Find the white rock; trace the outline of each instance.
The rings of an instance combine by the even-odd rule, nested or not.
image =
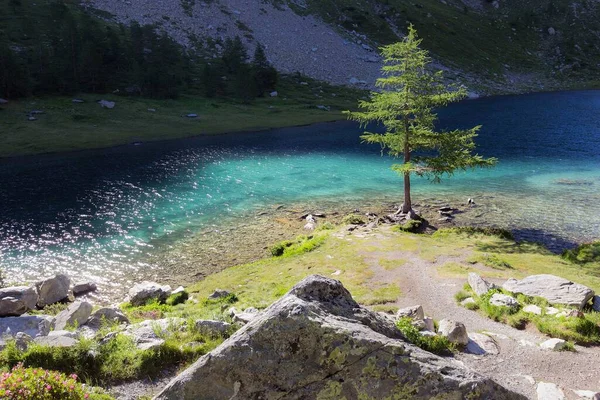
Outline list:
[[[558,351],[564,348],[566,344],[566,341],[561,339],[555,338],[546,341],[540,344],[540,347],[543,349]]]
[[[415,306],[403,308],[397,311],[396,318],[398,319],[406,317],[411,318],[417,320],[423,320],[425,316],[424,311],[421,305],[415,305]]]
[[[98,101],[102,108],[112,109],[114,108],[116,103],[111,101],[103,100]]]
[[[445,319],[439,322],[438,334],[447,338],[450,342],[462,345],[467,345],[469,341],[469,337],[466,328],[463,323]]]
[[[518,301],[514,298],[510,296],[504,294],[498,293],[496,293],[491,296],[489,303],[492,305],[497,306],[512,307],[510,308],[517,307],[519,305]]]
[[[465,349],[465,352],[476,355],[495,355],[499,354],[499,349],[497,343],[489,336],[484,334],[476,333],[469,333],[468,336],[470,340],[469,341]]]
[[[532,376],[528,375],[522,375],[523,378],[528,381],[531,385],[535,385],[536,383],[535,379]]]
[[[513,293],[519,293],[533,297],[537,296],[545,299],[551,304],[558,304],[578,307],[579,309],[583,308],[594,295],[594,291],[586,286],[572,282],[566,279],[557,276],[546,274],[529,276],[519,281],[511,279],[504,283],[503,288]]]
[[[552,383],[539,382],[537,386],[537,400],[566,400],[565,396],[561,389],[556,385]]]
[[[538,306],[530,304],[523,308],[523,311],[529,313],[539,315],[543,314],[542,313],[542,309]]]
[[[546,315],[555,315],[560,313],[561,311],[559,309],[552,307],[547,307],[546,310]]]
[[[473,291],[479,296],[486,294],[490,290],[496,286],[486,281],[477,274],[472,272],[468,274],[468,282]]]
[[[460,304],[463,306],[466,306],[468,304],[476,304],[476,301],[471,297],[470,297],[463,300],[462,300]]]
[[[586,399],[590,399],[595,400],[600,399],[600,392],[596,392],[587,390],[573,390],[573,391],[578,397]]]

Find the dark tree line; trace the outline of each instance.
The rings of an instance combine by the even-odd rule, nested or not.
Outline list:
[[[33,37],[29,46],[16,46],[0,34],[0,97],[11,98],[23,97],[32,94],[71,94],[81,92],[100,93],[117,91],[129,95],[139,95],[158,98],[173,98],[186,91],[194,91],[210,97],[221,96],[232,96],[245,100],[260,96],[275,88],[277,80],[277,73],[268,62],[261,45],[257,46],[253,61],[249,63],[245,47],[239,38],[229,39],[224,43],[221,57],[210,57],[200,56],[184,49],[164,33],[160,33],[154,26],[144,26],[134,23],[129,26],[110,26],[90,14],[74,12],[61,1],[48,4],[50,22],[31,25],[29,35]]]

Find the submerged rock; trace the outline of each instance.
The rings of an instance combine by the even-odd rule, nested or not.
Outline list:
[[[485,399],[525,399],[520,395],[510,392],[492,381],[464,367],[457,361],[436,356],[407,343],[391,321],[358,305],[339,281],[311,275],[212,352],[204,356],[170,383],[155,399],[162,400],[201,399],[258,399],[375,398],[396,398],[429,399],[433,397]]]

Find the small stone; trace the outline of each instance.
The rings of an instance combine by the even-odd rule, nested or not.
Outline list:
[[[171,292],[171,296],[172,295],[180,293],[185,292],[185,288],[182,286],[177,287],[176,289]]]
[[[230,296],[231,293],[229,291],[220,289],[215,289],[215,290],[212,294],[208,296],[208,299],[214,300],[215,299],[223,298],[229,296]]]
[[[112,109],[114,108],[116,103],[111,101],[103,100],[98,101],[98,102],[102,108]]]
[[[147,110],[148,112],[152,112],[152,113],[156,112],[156,109],[154,108],[148,108]]]
[[[23,332],[18,332],[15,336],[15,345],[17,349],[23,352],[26,351],[29,345],[33,340],[33,338],[29,335]]]
[[[83,99],[79,99],[75,98],[77,99],[72,99],[72,103],[84,103],[84,100]]]
[[[519,305],[518,301],[514,298],[510,296],[504,294],[498,293],[494,293],[491,298],[489,302],[491,305],[503,307],[507,307],[514,308],[519,306]]]
[[[208,320],[196,320],[195,323],[195,328],[201,332],[208,333],[214,335],[222,335],[226,333],[230,329],[231,325],[228,323],[222,321]]]
[[[556,385],[552,383],[539,382],[537,386],[537,396],[538,400],[565,400],[566,398],[564,394],[560,388]]]
[[[9,102],[8,100],[1,98],[0,99],[0,105],[8,104]]]
[[[270,97],[278,97],[278,92],[276,91],[270,92]]]
[[[552,27],[549,27],[548,30],[548,34],[552,36],[556,34],[556,30]]]
[[[134,306],[141,306],[152,300],[156,300],[163,303],[169,296],[172,290],[169,285],[160,285],[154,282],[144,281],[144,282],[137,284],[129,290],[128,301]]]
[[[422,306],[420,305],[415,305],[415,306],[403,308],[397,311],[396,318],[398,319],[407,317],[412,319],[419,320],[423,320],[425,316],[424,317],[424,312]]]
[[[561,312],[560,311],[560,310],[556,308],[552,307],[547,307],[546,310],[546,315],[555,315]]]
[[[186,117],[189,118],[193,119],[198,117],[198,114],[192,113],[188,114],[187,113]]]
[[[555,338],[546,341],[540,344],[540,347],[543,349],[558,351],[562,350],[565,346],[566,345],[566,341],[561,339]]]
[[[120,323],[129,324],[128,318],[123,314],[121,310],[117,308],[105,307],[106,308],[101,308],[93,313],[85,324],[92,328],[97,328],[101,327],[102,323]]]
[[[316,229],[316,224],[313,222],[307,222],[309,223],[305,224],[303,229],[306,230],[312,231]]]
[[[542,315],[542,310],[539,306],[531,304],[528,305],[523,308],[523,310],[524,312],[538,315]]]
[[[244,323],[245,324],[250,322],[258,316],[259,312],[256,308],[250,307],[252,308],[248,308],[241,313],[238,313],[234,314],[233,319],[236,322]]]
[[[522,375],[523,378],[528,381],[531,385],[535,385],[536,383],[535,379],[532,376],[528,375]]]
[[[330,275],[334,276],[338,276],[342,273],[341,270],[337,270]]]
[[[463,323],[450,320],[444,319],[439,323],[438,334],[447,338],[450,342],[455,343],[461,345],[467,345],[469,342],[469,337],[465,326]]]
[[[471,297],[465,298],[467,299],[462,300],[460,304],[463,306],[466,306],[468,304],[476,304],[476,301]]]
[[[423,318],[423,321],[425,325],[425,330],[433,332],[435,332],[435,327],[434,322],[432,318],[427,316]]]

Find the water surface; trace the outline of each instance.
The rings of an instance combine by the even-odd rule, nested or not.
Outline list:
[[[30,280],[59,271],[70,273],[78,279],[94,279],[106,285],[120,285],[135,274],[148,275],[161,267],[154,264],[152,256],[205,229],[239,221],[249,213],[271,209],[274,204],[307,204],[315,208],[331,201],[360,204],[366,201],[401,199],[402,182],[389,168],[394,160],[381,156],[379,147],[360,144],[358,127],[350,121],[261,132],[204,137],[69,154],[30,157],[0,161],[0,266],[10,282]],[[583,91],[489,98],[456,104],[440,112],[440,125],[454,128],[484,125],[477,140],[480,154],[500,158],[497,168],[457,174],[436,186],[418,178],[414,182],[414,200],[421,203],[439,200],[463,201],[470,196],[489,210],[476,223],[490,223],[514,229],[521,238],[544,241],[556,250],[600,236],[600,126],[600,91]]]

